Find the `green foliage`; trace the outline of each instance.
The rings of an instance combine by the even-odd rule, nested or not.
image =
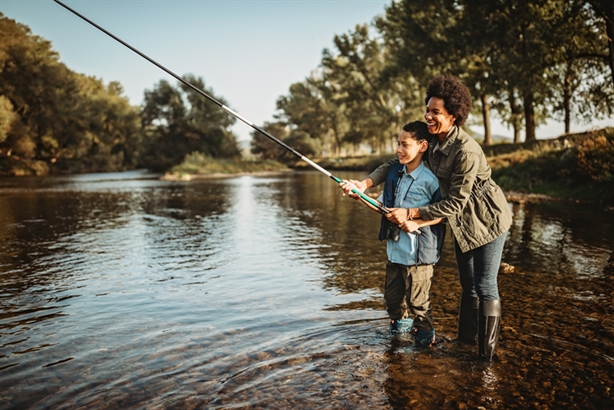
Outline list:
[[[542,194],[560,198],[595,201],[614,205],[614,127],[586,133],[568,135],[554,139],[532,141],[519,144],[500,144],[491,146],[484,149],[493,172],[492,177],[505,191]],[[393,157],[389,154],[338,158],[330,157],[316,160],[319,165],[329,170],[345,170],[360,171],[368,173]],[[299,160],[293,167],[309,170],[309,165]]]
[[[614,185],[614,131],[604,135],[598,135],[592,138],[588,138],[578,143],[575,147],[575,162],[579,169],[582,176],[599,183],[608,183]]]
[[[251,134],[252,137],[251,142],[251,153],[256,155],[265,160],[272,159],[277,159],[281,157],[286,149],[282,147],[271,139],[255,129]],[[282,141],[286,139],[289,133],[288,128],[283,123],[277,122],[270,123],[266,122],[262,128],[265,131],[276,138]]]
[[[493,177],[504,190],[531,193],[540,193],[558,197],[571,197],[581,199],[597,199],[611,204],[614,200],[614,129],[611,128],[593,132],[562,137],[555,140],[543,140],[535,144],[527,144],[516,151],[488,158],[493,170]]]
[[[140,123],[137,109],[131,106],[123,96],[121,86],[113,81],[107,87],[98,79],[75,73],[59,62],[59,57],[49,42],[40,37],[32,35],[28,28],[0,14],[0,172],[4,174],[21,175],[39,175],[51,172],[81,172],[116,171],[136,167],[140,134]]]
[[[287,169],[285,165],[272,160],[256,161],[258,162],[243,161],[237,158],[215,159],[205,154],[198,152],[194,152],[187,155],[182,163],[173,167],[170,171],[170,175],[181,178],[189,176],[225,174],[230,174],[247,173],[271,171],[278,171]]]
[[[324,50],[320,65],[306,81],[291,85],[288,96],[279,97],[277,118],[291,129],[299,129],[322,141],[324,150],[338,155],[354,151],[367,144],[373,152],[383,151],[396,136],[404,123],[423,117],[424,89],[435,74],[451,74],[461,78],[482,106],[473,113],[483,116],[482,124],[488,124],[492,108],[500,118],[514,128],[514,143],[521,142],[520,130],[524,122],[526,141],[536,140],[535,128],[550,118],[563,119],[568,132],[571,119],[588,121],[611,116],[614,111],[614,47],[607,48],[614,35],[614,9],[610,0],[541,0],[537,1],[507,0],[485,2],[477,0],[400,0],[388,4],[384,15],[375,19],[373,26],[359,25],[348,33],[333,37],[335,49]],[[492,143],[486,132],[485,145]]]
[[[229,158],[238,157],[240,153],[236,138],[229,128],[236,120],[221,108],[207,100],[191,88],[180,82],[175,88],[165,80],[161,80],[151,91],[146,90],[144,106],[141,114],[142,122],[145,132],[142,165],[155,170],[166,170],[181,163],[187,154],[196,151],[217,158]],[[203,80],[187,74],[186,81],[209,94],[225,105],[228,104],[221,98],[215,97],[212,90],[206,88]]]
[[[265,123],[262,129],[306,157],[314,157],[319,155],[322,151],[321,144],[321,140],[313,138],[306,132],[301,130],[291,130],[286,125],[281,122]],[[296,155],[272,140],[255,129],[252,133],[251,149],[251,153],[256,155],[260,158],[265,160],[270,159],[279,161],[285,164],[293,164],[296,160]]]

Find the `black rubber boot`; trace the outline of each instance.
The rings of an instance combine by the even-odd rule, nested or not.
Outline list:
[[[487,301],[481,301],[479,305],[479,326],[478,335],[479,357],[487,360],[492,361],[497,343],[500,329],[501,313],[501,309],[500,300],[489,300]]]
[[[463,343],[475,344],[478,330],[479,301],[478,297],[474,297],[462,291],[461,298],[458,325],[458,340]]]

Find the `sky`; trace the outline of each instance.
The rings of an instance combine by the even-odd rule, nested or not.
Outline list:
[[[333,49],[333,36],[348,33],[357,25],[370,23],[378,15],[382,15],[391,0],[60,0],[67,5],[178,75],[193,74],[204,79],[206,87],[212,89],[216,96],[224,98],[228,106],[252,123],[259,125],[273,120],[277,98],[287,94],[291,84],[302,81],[319,66],[324,48]],[[131,104],[141,105],[145,89],[151,90],[162,79],[177,83],[173,77],[67,10],[52,0],[0,0],[0,10],[4,15],[28,26],[34,34],[51,41],[53,49],[59,53],[61,61],[74,71],[102,79],[106,83],[119,80]],[[537,138],[553,138],[564,132],[563,123],[551,121],[536,130]],[[572,124],[572,133],[614,125],[614,118],[584,124]],[[239,140],[248,141],[251,137],[252,128],[238,120],[232,128]],[[511,137],[514,132],[494,119],[492,126],[493,134]],[[482,127],[473,127],[477,132],[482,133]]]

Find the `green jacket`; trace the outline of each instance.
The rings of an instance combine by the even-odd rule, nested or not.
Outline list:
[[[435,137],[430,145],[426,163],[439,179],[442,201],[418,209],[424,221],[444,217],[448,219],[448,224],[462,251],[466,252],[486,244],[497,238],[510,228],[512,221],[510,208],[501,189],[491,178],[491,169],[479,144],[459,127],[454,126],[449,132],[441,147]],[[399,159],[393,159],[383,164],[369,175],[375,186],[385,181],[389,165]]]

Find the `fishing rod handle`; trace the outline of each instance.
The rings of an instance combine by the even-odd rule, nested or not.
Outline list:
[[[363,201],[376,208],[377,208],[380,213],[385,214],[389,213],[389,210],[378,202],[374,200],[362,192],[355,188],[350,191],[359,196]],[[339,178],[331,174],[329,177],[338,183],[342,183],[344,181]]]

